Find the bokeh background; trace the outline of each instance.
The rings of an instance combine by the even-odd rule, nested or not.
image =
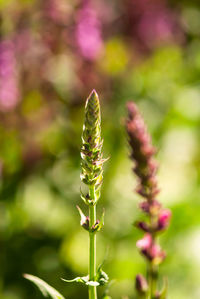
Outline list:
[[[0,298],[7,299],[43,298],[38,290],[29,282],[22,278],[22,273],[31,273],[40,277],[56,288],[69,299],[87,298],[87,287],[77,284],[65,284],[59,277],[68,278],[87,274],[88,235],[80,226],[76,204],[86,210],[79,197],[80,179],[80,146],[85,100],[94,87],[100,95],[102,111],[102,132],[104,139],[104,155],[110,158],[105,167],[102,197],[97,209],[99,216],[104,206],[106,211],[104,230],[98,234],[98,264],[106,257],[104,268],[111,279],[115,279],[110,288],[110,293],[114,299],[134,298],[134,277],[139,272],[145,273],[145,265],[135,246],[136,240],[142,235],[131,224],[141,216],[138,210],[139,198],[133,192],[136,182],[131,172],[131,165],[124,126],[126,100],[132,99],[138,103],[158,151],[157,156],[160,166],[158,177],[161,190],[160,199],[165,207],[172,209],[173,215],[170,228],[159,240],[169,255],[160,269],[161,274],[169,277],[169,299],[200,299],[200,69],[200,2],[196,0],[109,0],[0,0],[0,207]],[[99,288],[99,294],[103,294],[105,288]]]

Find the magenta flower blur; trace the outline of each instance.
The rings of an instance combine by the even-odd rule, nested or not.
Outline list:
[[[162,261],[165,257],[165,253],[158,244],[155,243],[150,233],[147,233],[142,239],[137,241],[136,245],[140,250],[141,254],[143,254],[148,260],[153,262],[154,264],[158,264],[162,262]]]
[[[126,127],[128,135],[131,152],[130,156],[134,163],[133,171],[137,177],[138,183],[136,191],[143,199],[139,206],[144,213],[146,219],[143,221],[136,221],[135,226],[145,233],[142,239],[138,240],[136,244],[140,252],[145,258],[147,262],[148,272],[147,270],[148,290],[144,291],[148,296],[148,298],[159,298],[161,297],[156,297],[159,292],[157,290],[158,266],[164,259],[166,255],[158,243],[157,237],[160,232],[165,230],[168,227],[171,216],[171,211],[167,209],[163,209],[161,204],[158,202],[157,197],[159,190],[157,184],[157,177],[156,177],[158,166],[154,158],[154,155],[156,151],[151,142],[151,138],[147,131],[144,121],[135,103],[131,102],[127,103],[128,114],[128,118],[126,123]],[[141,292],[140,284],[144,281],[140,276],[136,276],[136,291]]]
[[[169,224],[169,223],[171,216],[171,211],[167,209],[165,209],[161,210],[161,211],[158,218],[158,229],[161,230],[165,229]]]
[[[4,111],[12,110],[17,104],[19,100],[18,80],[17,79],[17,69],[14,48],[13,42],[9,40],[5,40],[0,43],[0,109]]]
[[[89,60],[93,60],[97,58],[101,51],[103,43],[102,44],[101,29],[101,24],[98,18],[96,10],[94,9],[89,1],[88,1],[83,4],[83,7],[79,10],[77,18],[77,24],[75,34],[77,43],[80,51],[83,57]]]
[[[152,240],[152,238],[150,234],[146,234],[143,238],[143,239],[137,241],[136,245],[139,249],[143,250],[147,249],[151,246]]]
[[[178,15],[167,5],[167,0],[142,0],[136,1],[130,0],[129,5],[129,9],[128,14],[130,14],[131,33],[135,39],[135,37],[146,47],[150,49],[153,48],[159,44],[167,43],[177,41],[182,41],[183,37],[180,27]]]

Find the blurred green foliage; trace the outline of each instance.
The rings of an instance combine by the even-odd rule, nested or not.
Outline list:
[[[153,142],[158,148],[160,199],[165,207],[172,209],[173,216],[170,228],[160,240],[168,255],[160,270],[161,274],[169,278],[169,299],[200,299],[200,293],[200,216],[200,31],[199,27],[200,5],[199,1],[158,1],[159,9],[154,5],[151,9],[152,17],[145,10],[149,5],[143,0],[144,6],[140,8],[139,1],[93,1],[94,9],[98,14],[102,37],[101,51],[95,56],[90,57],[81,50],[83,45],[77,42],[75,33],[83,3],[79,1],[34,0],[28,1],[0,0],[0,42],[13,40],[15,62],[13,76],[20,94],[13,105],[8,106],[4,98],[0,98],[0,145],[1,171],[0,194],[0,298],[7,299],[43,298],[41,294],[27,281],[22,278],[22,273],[31,273],[40,277],[56,288],[67,298],[87,298],[87,288],[81,285],[63,283],[59,277],[68,279],[87,274],[88,244],[87,233],[81,229],[76,204],[82,207],[79,194],[80,182],[80,148],[85,99],[94,87],[99,93],[102,111],[102,132],[104,139],[104,156],[111,157],[105,166],[102,197],[99,202],[98,215],[105,206],[105,226],[103,232],[98,235],[98,263],[102,262],[108,249],[108,255],[104,267],[110,278],[115,280],[110,289],[110,295],[116,299],[129,297],[134,298],[134,278],[137,273],[145,271],[145,265],[134,244],[141,234],[131,224],[140,217],[137,207],[139,198],[132,192],[136,183],[131,171],[131,164],[128,158],[128,149],[124,127],[125,101],[132,99],[137,102],[153,137]],[[159,25],[161,11],[167,23]],[[0,70],[5,67],[2,63],[0,45]],[[149,28],[149,40],[143,32]],[[0,77],[0,88],[4,89],[3,80]],[[105,291],[103,287],[98,290],[101,295]],[[88,41],[91,34],[88,30]]]

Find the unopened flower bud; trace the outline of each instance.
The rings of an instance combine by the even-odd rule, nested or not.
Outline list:
[[[158,214],[159,210],[161,209],[161,205],[157,200],[153,200],[151,203],[146,201],[144,201],[139,205],[141,209],[144,212],[148,214],[150,213],[155,215]]]
[[[145,294],[148,290],[148,284],[146,280],[143,275],[139,274],[136,277],[135,283],[135,287],[138,292],[141,293]]]

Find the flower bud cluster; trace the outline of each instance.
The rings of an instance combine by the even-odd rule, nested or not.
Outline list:
[[[162,205],[157,201],[156,197],[159,192],[156,175],[157,171],[157,164],[154,159],[155,149],[152,145],[150,136],[148,133],[142,117],[138,110],[137,106],[132,102],[127,103],[128,114],[128,118],[126,123],[126,127],[129,139],[129,142],[131,150],[131,158],[134,162],[134,166],[133,170],[138,179],[138,184],[135,191],[145,199],[140,203],[140,207],[147,217],[147,221],[138,221],[134,224],[145,233],[144,237],[140,240],[136,244],[142,254],[151,265],[157,265],[161,263],[165,257],[165,253],[157,243],[156,238],[157,234],[163,231],[168,227],[171,214],[170,210],[162,208]],[[143,278],[139,275],[136,279],[136,289],[143,289],[142,285],[146,286]]]
[[[100,109],[99,101],[97,93],[93,90],[89,96],[86,102],[85,111],[85,119],[83,129],[82,139],[81,158],[81,164],[82,168],[81,179],[86,185],[91,186],[95,186],[95,194],[96,196],[95,201],[90,199],[88,193],[85,197],[82,193],[82,199],[88,204],[95,204],[99,198],[100,194],[100,188],[102,183],[103,175],[103,164],[106,160],[102,158],[102,146],[103,142],[101,138],[101,134],[100,123],[101,122]]]

